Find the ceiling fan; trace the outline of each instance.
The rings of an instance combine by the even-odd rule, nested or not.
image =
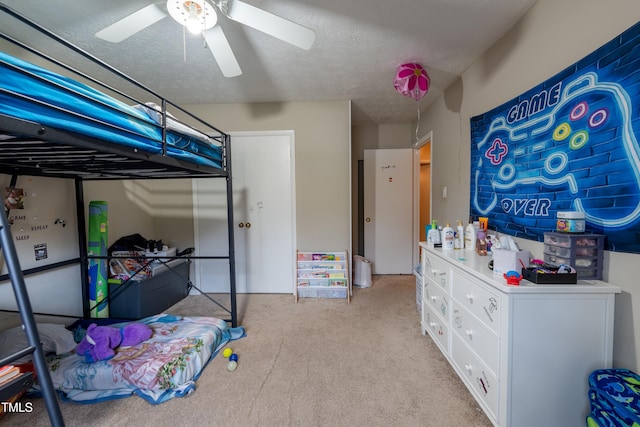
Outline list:
[[[166,0],[166,7],[161,6],[165,2],[153,3],[131,14],[96,33],[97,37],[110,42],[117,43],[122,41],[164,18],[168,15],[195,34],[202,34],[210,51],[225,77],[231,77],[240,76],[242,72],[228,41],[221,28],[217,23],[217,12],[232,20],[251,27],[300,48],[307,50],[313,45],[315,38],[315,31],[239,0]]]

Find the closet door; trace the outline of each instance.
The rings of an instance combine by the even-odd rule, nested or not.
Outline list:
[[[377,149],[364,151],[364,233],[365,257],[372,261],[373,274],[411,274],[413,266],[414,230],[413,210],[414,174],[413,169],[417,154],[413,149]]]
[[[292,293],[294,288],[295,228],[293,178],[293,132],[245,132],[231,133],[235,246],[237,291],[241,293]],[[196,179],[194,183],[194,208],[196,249],[201,256],[228,252],[225,184],[223,179]],[[201,260],[195,265],[196,285],[206,292],[228,292],[228,263],[220,261]]]

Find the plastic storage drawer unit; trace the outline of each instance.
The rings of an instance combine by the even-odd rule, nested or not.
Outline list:
[[[569,265],[575,268],[579,279],[591,279],[602,280],[604,244],[605,235],[595,234],[570,234],[554,232],[544,233],[544,261],[552,265],[557,266],[564,264]]]

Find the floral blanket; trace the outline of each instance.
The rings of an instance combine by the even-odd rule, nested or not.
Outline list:
[[[161,403],[174,397],[183,396],[195,390],[195,381],[207,364],[227,342],[244,337],[245,333],[242,327],[230,328],[225,321],[211,317],[185,317],[166,314],[160,314],[137,321],[149,325],[153,330],[153,336],[148,340],[135,346],[120,348],[112,359],[90,363],[74,353],[55,357],[48,362],[53,383],[64,401],[72,401],[78,403],[90,403],[126,397],[135,394],[154,404]],[[117,328],[123,323],[111,325]]]

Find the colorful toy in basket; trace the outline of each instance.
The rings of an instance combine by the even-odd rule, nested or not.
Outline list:
[[[90,363],[102,360],[107,360],[113,357],[117,348],[121,346],[133,346],[149,339],[152,335],[152,329],[147,325],[140,323],[130,323],[121,328],[109,326],[99,326],[93,323],[87,329],[85,336],[76,348],[76,353],[80,356],[84,356],[85,360]]]

